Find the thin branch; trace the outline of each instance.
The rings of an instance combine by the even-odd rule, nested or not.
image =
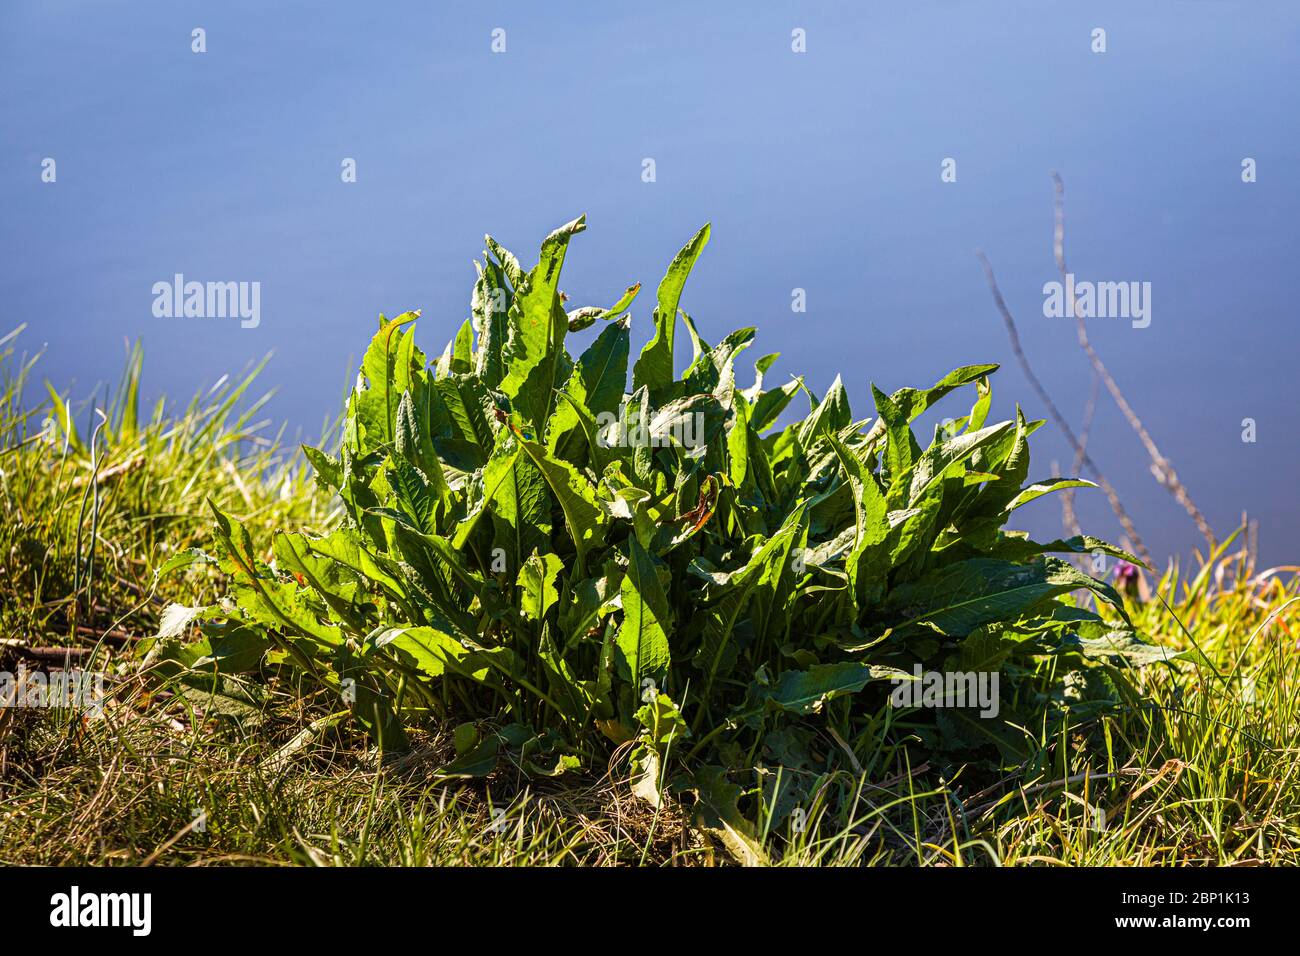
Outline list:
[[[1062,508],[1062,522],[1067,536],[1078,536],[1083,533],[1073,506],[1073,498],[1069,493],[1074,489],[1064,489],[1059,496]],[[1053,459],[1051,473],[1052,478],[1061,478],[1062,474],[1058,463]],[[1081,470],[1076,454],[1076,464],[1070,474],[1078,475]]]
[[[1192,518],[1212,551],[1215,546],[1215,536],[1209,524],[1193,502],[1169,460],[1162,455],[1141,421],[1123,395],[1118,385],[1091,345],[1083,316],[1079,312],[1076,302],[1070,302],[1070,311],[1075,317],[1079,344],[1089,359],[1097,376],[1101,378],[1111,395],[1147,450],[1152,462],[1151,470],[1158,483],[1169,490]],[[1055,222],[1054,247],[1063,282],[1066,271],[1064,247],[1063,181],[1054,170],[1051,175],[1055,186]]]
[[[1092,473],[1106,495],[1111,507],[1138,555],[1149,568],[1154,568],[1154,563],[1131,519],[1124,509],[1116,491],[1086,451],[1034,372],[1021,346],[1017,328],[998,286],[990,263],[982,251],[977,251],[977,256],[983,268],[996,306],[1004,322],[1013,352],[1027,379],[1052,418],[1082,462]]]
[[[1091,383],[1088,400],[1085,404],[1079,437],[1081,446],[1076,452],[1071,471],[1072,476],[1081,473],[1083,463],[1082,458],[1088,444],[1100,392],[1100,377],[1094,372]],[[1073,506],[1075,489],[1067,488],[1062,491],[1062,502],[1063,514],[1068,523],[1074,527],[1074,534],[1080,533]]]

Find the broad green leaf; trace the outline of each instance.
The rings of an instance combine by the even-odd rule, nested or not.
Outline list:
[[[498,244],[491,235],[485,235],[484,240],[485,244],[512,288],[517,293],[527,280],[527,276],[521,266],[517,258]]]
[[[623,397],[626,381],[630,342],[630,332],[622,322],[607,326],[576,363],[547,427],[547,445],[552,454],[561,454],[569,461],[574,454],[574,433],[585,434],[580,409],[585,409],[593,418],[616,413]]]
[[[541,475],[560,505],[577,554],[577,573],[583,574],[585,556],[589,548],[603,544],[609,516],[597,501],[594,487],[573,466],[564,461],[551,457],[542,445],[520,439],[519,445]]]
[[[358,629],[366,627],[364,617],[355,605],[358,583],[356,575],[340,563],[315,553],[307,536],[299,533],[276,532],[273,539],[277,563],[280,568],[302,578],[339,617],[343,621]]]
[[[441,498],[437,488],[416,467],[400,457],[388,458],[388,477],[390,486],[395,493],[399,507],[414,523],[422,533],[434,533],[436,529],[438,508]]]
[[[204,628],[204,637],[200,641],[171,650],[170,654],[177,660],[193,670],[219,674],[240,674],[257,670],[272,644],[260,629],[234,624],[210,624]]]
[[[450,371],[459,374],[468,374],[472,372],[474,334],[472,320],[466,320],[460,328],[451,348]]]
[[[809,446],[818,435],[835,434],[849,425],[852,419],[847,396],[841,378],[837,375],[822,400],[800,427],[799,438],[802,445]]]
[[[667,388],[674,379],[674,341],[677,312],[683,287],[699,256],[709,239],[711,225],[705,224],[677,254],[671,263],[657,291],[657,306],[654,312],[655,333],[635,364],[633,374],[633,390],[647,385],[652,392]]]
[[[525,563],[519,574],[518,583],[521,590],[521,609],[525,615],[539,622],[559,599],[556,581],[563,567],[563,563],[557,555],[548,553],[544,555],[534,553]]]
[[[854,544],[845,561],[855,605],[860,609],[875,603],[883,592],[886,575],[889,569],[889,550],[887,545],[890,529],[885,495],[863,461],[834,436],[827,434],[827,438],[845,471],[853,496],[855,519]]]
[[[694,665],[704,673],[703,699],[707,699],[718,676],[729,671],[736,655],[734,641],[739,622],[756,599],[763,605],[759,613],[760,620],[767,618],[775,597],[789,580],[791,555],[797,535],[806,528],[806,508],[800,506],[786,521],[782,527],[756,550],[743,567],[720,577],[723,585],[718,602],[704,609],[705,620],[699,646],[694,657]],[[761,620],[754,629],[760,632],[764,629]]]
[[[467,649],[453,636],[431,627],[421,626],[387,628],[374,636],[371,643],[374,648],[401,652],[424,676],[437,677],[443,675],[449,665],[454,668],[468,656]]]
[[[551,501],[544,478],[537,468],[523,452],[520,442],[511,436],[505,436],[483,470],[484,501],[496,528],[495,546],[503,548],[508,558],[510,569],[518,569],[533,551],[549,551]],[[458,545],[463,538],[459,530],[453,544]]]
[[[623,620],[617,637],[618,663],[625,677],[638,689],[646,677],[660,684],[671,662],[667,631],[672,625],[668,602],[659,579],[654,560],[633,536],[628,542],[628,567],[621,586]]]
[[[873,385],[872,391],[880,421],[884,423],[886,442],[884,460],[889,471],[891,500],[897,499],[892,490],[899,487],[920,452],[908,424],[910,419],[891,399]]]
[[[508,317],[509,331],[504,353],[506,373],[500,387],[516,408],[540,434],[551,408],[567,330],[567,317],[560,305],[558,282],[570,238],[585,229],[585,216],[581,216],[551,233],[543,243],[539,263],[516,289]]]
[[[753,684],[750,694],[755,701],[770,707],[801,715],[819,713],[826,702],[836,697],[859,692],[871,681],[894,678],[904,673],[894,668],[851,662],[815,665],[805,670],[784,670],[771,685]]]
[[[979,381],[998,369],[996,363],[961,367],[949,373],[929,388],[920,390],[909,388],[901,388],[890,396],[891,402],[899,409],[909,422],[914,420],[939,400],[957,388]]]
[[[366,441],[364,451],[394,441],[397,410],[403,393],[411,387],[413,374],[422,362],[415,354],[413,335],[403,332],[402,327],[418,318],[419,312],[407,312],[391,320],[384,320],[364,356],[361,369],[364,385],[356,394],[356,413]]]
[[[765,392],[755,401],[752,422],[756,433],[761,434],[775,424],[776,420],[803,387],[803,379],[797,378],[777,389]]]
[[[1146,567],[1139,558],[1127,551],[1095,537],[1084,535],[1042,543],[1032,541],[1023,533],[1008,534],[989,550],[990,555],[1012,561],[1025,561],[1045,553],[1105,554],[1141,567]]]
[[[915,582],[901,586],[890,593],[885,603],[901,617],[895,631],[922,624],[944,635],[964,636],[976,628],[1000,620],[1015,620],[1047,600],[1077,589],[1089,589],[1111,603],[1122,614],[1122,601],[1111,587],[1084,574],[1065,562],[1052,558],[1044,558],[1028,566],[992,559],[978,558],[959,562],[940,569]]]
[[[697,827],[724,846],[737,862],[745,866],[765,866],[769,863],[766,853],[752,826],[739,811],[738,802],[741,795],[741,788],[727,779],[725,770],[717,766],[703,766],[693,773],[691,783],[697,799],[694,821]]]
[[[700,394],[672,400],[654,411],[644,433],[634,433],[630,439],[636,445],[648,445],[652,447],[667,447],[674,446],[689,449],[698,449],[709,441],[722,426],[725,412],[717,400],[709,394]]]
[[[755,363],[755,377],[754,384],[748,389],[744,390],[745,397],[752,405],[763,393],[763,387],[765,376],[775,362],[779,358],[781,353],[769,353],[759,358]]]
[[[732,405],[734,418],[727,435],[729,472],[732,483],[739,488],[744,488],[748,474],[750,439],[749,416],[749,403],[741,396],[737,396]]]
[[[489,418],[493,406],[491,397],[481,382],[469,377],[454,374],[438,380],[433,386],[449,418],[452,428],[451,438],[459,443],[457,448],[469,454],[474,466],[481,465],[493,450],[494,434]],[[443,453],[446,449],[445,439],[435,439],[434,444]]]
[[[636,283],[626,289],[621,298],[612,306],[608,308],[592,307],[585,307],[567,312],[568,329],[571,332],[577,332],[588,327],[598,320],[608,320],[616,318],[626,312],[640,291],[640,283]]]
[[[1060,648],[1077,650],[1084,658],[1101,660],[1133,667],[1143,667],[1155,663],[1168,663],[1176,661],[1197,661],[1213,666],[1211,662],[1204,660],[1198,649],[1190,649],[1180,652],[1143,641],[1132,631],[1121,629],[1106,629],[1100,636],[1090,637],[1070,635]]]
[[[1052,478],[1037,482],[1021,490],[1006,506],[1008,513],[1044,495],[1060,490],[1070,488],[1094,488],[1098,487],[1095,483],[1082,479],[1058,478]]]
[[[383,591],[392,598],[400,601],[405,595],[405,587],[384,559],[368,550],[359,534],[354,530],[342,529],[320,538],[300,533],[295,539],[310,549],[313,554],[333,560]]]
[[[743,328],[730,334],[717,346],[706,351],[698,357],[686,374],[685,380],[688,391],[694,393],[711,392],[725,405],[729,405],[735,388],[735,374],[734,365],[736,357],[754,341],[755,328]]]
[[[950,470],[956,469],[978,449],[995,441],[1013,427],[1009,421],[997,425],[966,433],[936,442],[917,459],[907,474],[900,481],[906,492],[895,498],[894,486],[891,486],[890,499],[892,503],[897,500],[909,507],[915,507],[931,490],[939,482],[950,474]]]
[[[507,315],[512,295],[506,286],[503,269],[485,256],[485,265],[475,264],[478,274],[471,300],[471,308],[478,336],[475,373],[490,388],[497,387],[505,374],[503,351],[508,330]]]
[[[336,491],[342,487],[342,466],[341,462],[322,451],[311,446],[301,445],[304,455],[313,468],[318,486],[327,491]]]

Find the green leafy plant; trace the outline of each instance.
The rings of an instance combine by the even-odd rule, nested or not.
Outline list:
[[[261,543],[216,506],[215,558],[230,581],[224,602],[175,612],[154,654],[220,681],[237,672],[286,667],[334,691],[387,750],[405,747],[405,730],[425,716],[459,723],[449,775],[486,773],[506,751],[531,775],[604,764],[615,747],[628,747],[638,793],[655,803],[672,767],[695,768],[693,785],[724,825],[738,794],[718,769],[785,767],[794,776],[865,762],[882,739],[909,735],[935,750],[980,751],[1005,762],[1018,759],[1019,725],[1105,705],[1116,698],[1112,664],[1165,658],[1134,635],[1117,592],[1051,553],[1133,556],[1088,536],[1039,544],[1004,526],[1018,508],[1051,491],[1090,484],[1076,479],[1029,480],[1029,436],[1043,423],[1024,419],[989,424],[991,365],[963,366],[923,389],[872,390],[875,417],[856,421],[839,378],[819,400],[798,380],[767,387],[776,354],[759,358],[749,387],[738,384],[736,362],[756,333],[742,328],[711,347],[679,303],[688,276],[710,237],[705,225],[672,260],[652,308],[653,336],[628,371],[634,284],[611,306],[565,310],[559,280],[569,243],[586,225],[581,217],[548,235],[530,271],[488,236],[467,322],[432,364],[415,345],[413,312],[380,321],[350,395],[338,453],[304,449],[319,482],[343,503],[344,523],[324,536],[286,530]],[[1002,677],[996,718],[965,706],[915,713],[890,706],[890,690],[924,671],[996,672]],[[941,423],[923,450],[911,424],[946,395],[969,387],[975,394],[970,413]],[[776,818],[799,798],[782,783],[764,782]],[[679,314],[693,357],[680,377],[673,362]],[[595,323],[602,329],[575,359],[565,346],[567,337]],[[191,620],[202,625],[202,642],[185,645],[177,637]],[[801,393],[811,406],[804,417],[782,424]],[[1073,601],[1072,592],[1088,593],[1106,617]]]

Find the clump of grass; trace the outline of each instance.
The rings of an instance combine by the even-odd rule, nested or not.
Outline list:
[[[250,520],[272,526],[292,520],[320,526],[327,521],[326,502],[280,449],[279,435],[265,435],[269,422],[257,418],[271,394],[247,401],[261,365],[238,379],[224,377],[181,409],[168,409],[161,400],[144,419],[139,400],[143,357],[138,345],[130,351],[120,384],[108,394],[80,405],[46,385],[46,394],[32,400],[39,357],[16,354],[21,327],[0,339],[0,628],[5,636],[32,645],[84,646],[102,640],[119,645],[156,630],[159,609],[171,600],[199,600],[191,585],[200,579],[162,581],[156,591],[154,570],[175,553],[198,543],[205,499],[223,502]]]
[[[22,326],[0,338],[0,671],[45,670],[75,667],[106,672],[110,684],[135,672],[134,644],[158,629],[160,614],[169,602],[196,603],[211,599],[212,580],[197,575],[156,578],[154,568],[198,541],[205,499],[218,500],[268,527],[288,519],[323,525],[329,523],[328,504],[280,448],[279,435],[266,436],[267,422],[257,418],[270,396],[248,397],[260,366],[236,380],[224,378],[179,409],[158,402],[147,419],[139,412],[143,352],[131,349],[118,387],[79,404],[48,386],[36,388],[40,355],[19,354]],[[30,711],[0,708],[0,776],[25,732],[39,722]]]

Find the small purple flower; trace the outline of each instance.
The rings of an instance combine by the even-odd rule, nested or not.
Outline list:
[[[1139,569],[1133,564],[1126,561],[1120,561],[1115,569],[1114,576],[1117,582],[1123,585],[1127,585],[1131,583],[1136,583],[1139,577]]]
[[[1129,599],[1134,601],[1138,600],[1140,576],[1138,567],[1128,561],[1120,561],[1115,569],[1114,578],[1118,589],[1126,595]]]

